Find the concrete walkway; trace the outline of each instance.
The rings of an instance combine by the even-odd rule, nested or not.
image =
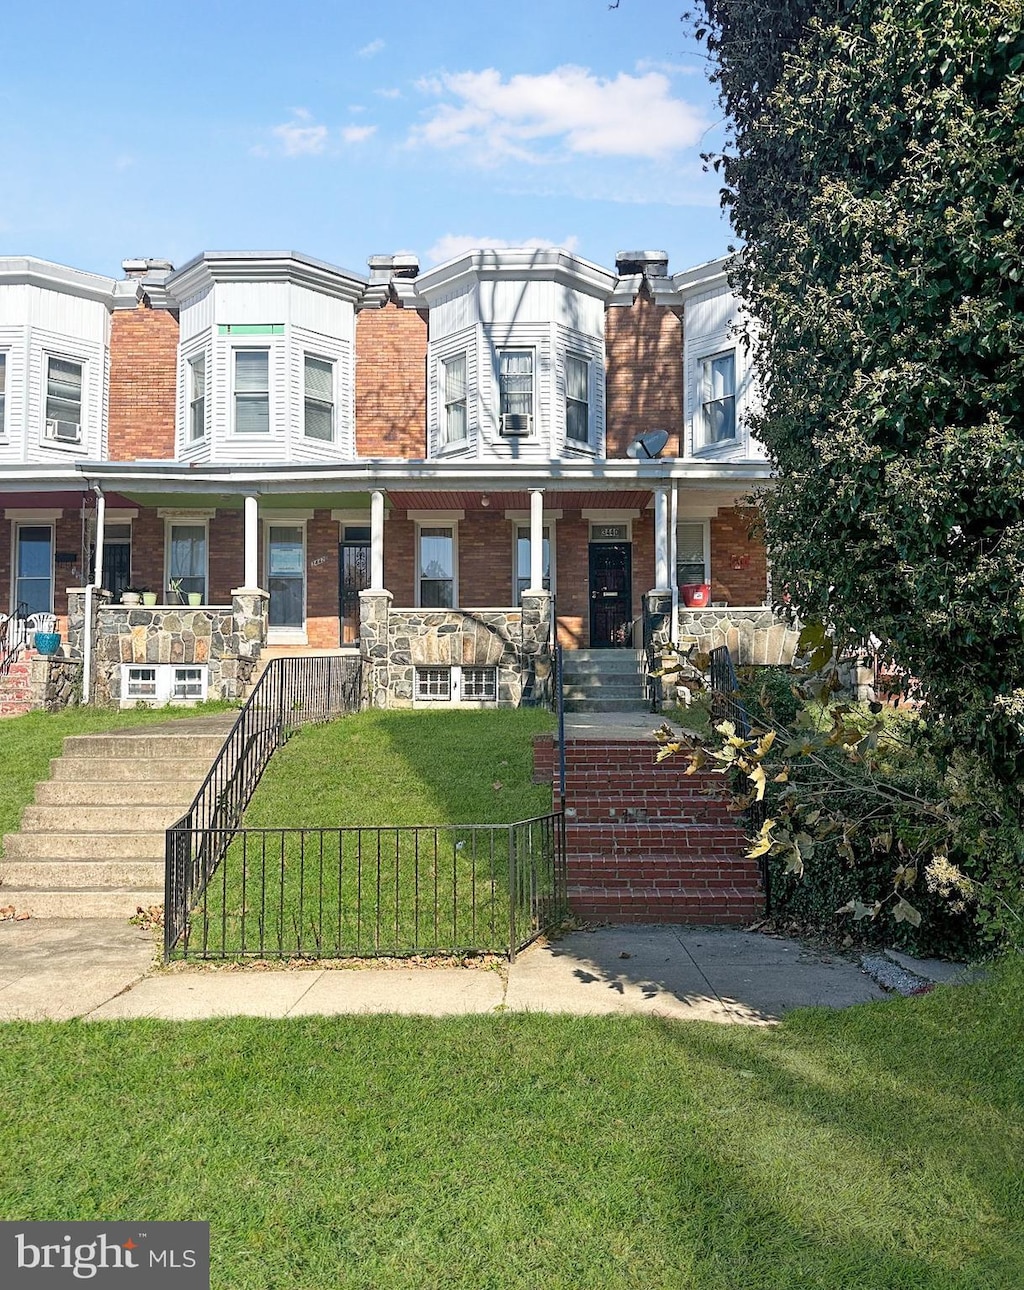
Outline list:
[[[795,1007],[815,1004],[837,1008],[887,997],[854,963],[809,949],[794,941],[734,930],[655,926],[601,927],[530,947],[511,965],[499,963],[469,968],[363,964],[329,969],[314,965],[249,968],[197,965],[164,969],[155,964],[155,936],[117,920],[39,920],[0,923],[0,1021],[145,1018],[190,1019],[243,1015],[272,1017],[390,1013],[441,1015],[503,1011],[541,1011],[581,1015],[626,1014],[761,1025],[770,1024]]]

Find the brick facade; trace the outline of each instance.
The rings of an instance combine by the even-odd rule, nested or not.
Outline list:
[[[712,602],[724,601],[730,605],[755,606],[765,603],[767,596],[767,559],[764,544],[756,532],[757,512],[750,508],[722,509],[710,524],[712,584]]]
[[[640,433],[655,429],[670,430],[670,440],[663,454],[669,457],[682,455],[681,437],[684,418],[683,329],[681,320],[671,309],[654,304],[645,286],[631,307],[612,307],[606,311],[606,437],[608,457],[625,457],[627,447]]]
[[[111,318],[108,432],[108,455],[111,460],[174,459],[175,449],[177,351],[179,336],[178,322],[174,314],[165,309],[152,309],[143,303],[133,310],[115,310]]]
[[[357,452],[361,457],[423,459],[426,454],[426,380],[427,314],[388,303],[381,309],[366,309],[358,314],[356,324],[356,434]]]

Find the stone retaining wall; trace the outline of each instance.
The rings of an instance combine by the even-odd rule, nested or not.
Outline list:
[[[734,665],[790,665],[793,661],[800,632],[779,621],[770,608],[691,609],[680,606],[678,620],[680,645],[684,647],[689,640],[696,641],[698,653],[708,653],[711,649],[725,645],[729,648]]]

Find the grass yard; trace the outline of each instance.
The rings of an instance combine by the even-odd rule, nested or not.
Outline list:
[[[0,1172],[0,1219],[205,1219],[212,1223],[212,1284],[220,1290],[481,1290],[617,1290],[631,1286],[710,1290],[1017,1290],[1024,1282],[1024,961],[998,964],[989,983],[840,1012],[804,1011],[771,1030],[637,1019],[504,1015],[436,1020],[391,1017],[6,1025],[0,1035],[0,1085],[5,1091],[4,1169]]]
[[[0,763],[4,766],[0,779],[0,855],[3,834],[17,831],[24,809],[32,800],[36,783],[49,777],[49,760],[60,755],[64,738],[69,736],[102,733],[175,719],[231,712],[235,705],[211,702],[191,708],[169,707],[154,709],[116,709],[89,706],[69,708],[55,713],[36,712],[0,720]]]
[[[532,784],[532,735],[553,728],[548,712],[524,710],[367,712],[297,732],[273,757],[244,818],[245,831],[232,842],[192,920],[189,954],[202,942],[207,954],[306,955],[317,957],[504,949],[509,943],[511,913],[524,928],[533,883],[525,857],[531,854],[553,864],[552,827],[471,829],[467,825],[507,825],[551,812],[551,788]],[[510,899],[509,854],[518,856],[515,910]]]

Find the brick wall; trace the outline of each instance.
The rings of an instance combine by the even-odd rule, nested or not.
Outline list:
[[[501,513],[485,512],[467,512],[464,521],[460,522],[458,534],[460,577],[460,603],[464,606],[489,607],[512,607],[515,598],[512,585],[513,525]]]
[[[310,647],[317,649],[337,648],[340,642],[340,627],[338,593],[338,554],[339,528],[328,510],[316,510],[307,525],[307,636]]]
[[[427,314],[389,304],[383,308],[362,310],[356,317],[356,439],[358,455],[363,457],[423,459],[426,454],[426,380]]]
[[[570,906],[579,916],[627,921],[736,924],[755,918],[762,906],[756,862],[747,859],[745,835],[721,795],[721,779],[707,772],[685,777],[679,761],[655,762],[656,748],[652,742],[569,740],[566,744],[566,840]],[[537,739],[534,746],[535,780],[542,782],[556,773],[554,741]]]
[[[711,522],[710,531],[712,582],[712,601],[726,601],[729,605],[754,606],[763,604],[767,595],[767,560],[764,544],[758,536],[751,537],[751,531],[757,520],[757,512],[750,508],[735,508],[721,511]]]
[[[114,310],[111,322],[108,457],[115,461],[174,458],[175,453],[176,372],[179,331],[177,319],[168,310],[156,310],[141,304],[134,310]]]
[[[606,395],[607,457],[624,457],[626,448],[638,434],[662,427],[671,433],[665,456],[681,455],[680,439],[684,418],[683,335],[681,320],[668,308],[654,304],[645,287],[631,307],[611,307],[606,312]]]

